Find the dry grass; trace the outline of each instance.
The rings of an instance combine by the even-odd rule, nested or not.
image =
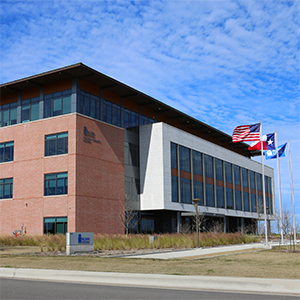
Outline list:
[[[172,248],[194,248],[196,245],[196,234],[167,234],[157,235],[158,239],[153,244],[149,244],[149,235],[131,235],[127,236],[123,235],[102,235],[98,234],[94,236],[94,250],[118,250],[141,249],[146,249],[153,248],[157,249]],[[41,252],[45,250],[50,251],[64,251],[66,246],[66,237],[63,235],[23,235],[15,237],[11,235],[0,235],[0,244],[8,246],[40,246]],[[200,233],[199,246],[203,247],[246,243],[257,242],[259,239],[253,236],[243,235],[240,233],[209,233]]]
[[[109,272],[140,273],[191,275],[216,276],[247,277],[294,279],[300,279],[300,252],[293,253],[287,252],[280,252],[277,250],[265,250],[265,251],[242,253],[203,259],[180,259],[166,260],[144,259],[116,258],[104,258],[84,256],[56,256],[18,255],[1,255],[0,267],[25,268],[49,269],[68,270],[77,270]]]

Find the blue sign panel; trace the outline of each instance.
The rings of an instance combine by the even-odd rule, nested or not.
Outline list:
[[[67,245],[93,245],[94,243],[93,239],[94,235],[94,233],[84,232],[68,232],[67,235]]]

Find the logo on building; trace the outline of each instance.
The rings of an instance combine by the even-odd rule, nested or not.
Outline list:
[[[86,126],[84,126],[83,134],[84,133],[83,141],[90,144],[93,142],[101,144],[101,142],[95,138],[96,136],[94,132],[88,130]]]

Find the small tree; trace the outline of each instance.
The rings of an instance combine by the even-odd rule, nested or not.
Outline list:
[[[136,228],[139,222],[139,216],[137,211],[135,209],[134,211],[133,204],[129,201],[124,200],[126,201],[121,204],[121,210],[119,213],[119,220],[123,227],[124,227],[126,236],[128,236],[130,229]]]
[[[258,215],[257,226],[257,234],[260,235],[264,232],[264,206],[262,200],[261,201],[257,201],[256,207],[256,211]]]
[[[201,215],[199,212],[198,217],[198,229],[200,233],[201,229],[201,228],[204,222],[205,216],[203,213]],[[192,226],[192,230],[195,231],[197,230],[197,216],[196,214],[192,216],[192,220],[193,224]]]
[[[287,203],[284,203],[282,206],[282,227],[283,233],[285,236],[293,232],[293,222],[292,215],[289,208],[288,207]],[[281,223],[280,218],[280,211],[278,208],[276,214],[276,219],[275,223],[276,225],[276,229],[278,233],[281,233],[280,227]]]

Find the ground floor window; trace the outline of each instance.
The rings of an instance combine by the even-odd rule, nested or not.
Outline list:
[[[44,234],[66,234],[67,230],[67,217],[51,217],[47,218],[44,218]]]

